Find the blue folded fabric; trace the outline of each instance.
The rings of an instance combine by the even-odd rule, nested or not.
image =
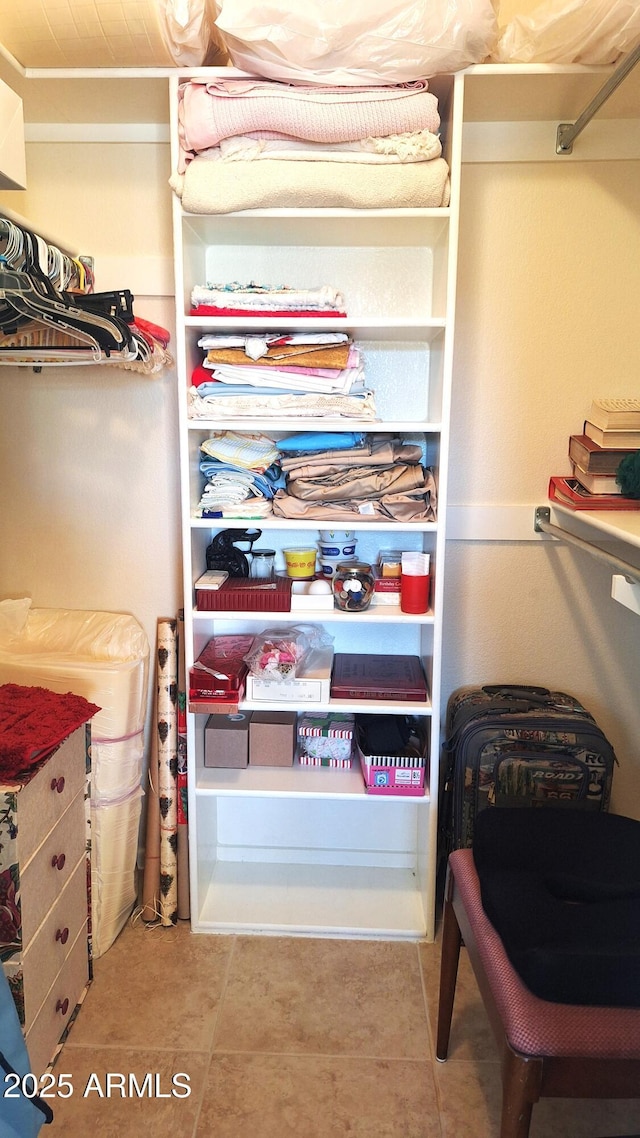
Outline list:
[[[284,487],[284,476],[278,464],[273,464],[263,473],[239,467],[211,458],[202,459],[199,465],[201,471],[209,482],[214,480],[216,476],[224,472],[242,476],[242,482],[250,481],[264,497],[272,499],[278,486]]]
[[[278,441],[276,445],[281,452],[288,453],[299,451],[306,452],[314,452],[337,449],[349,449],[362,445],[366,437],[364,432],[331,432],[316,431],[312,432],[304,432],[286,437]]]
[[[249,385],[235,385],[216,382],[200,384],[197,388],[197,394],[202,398],[223,398],[233,396],[245,396],[255,394],[259,396],[283,395],[303,395],[309,393],[303,390],[293,390],[280,387],[257,387]]]

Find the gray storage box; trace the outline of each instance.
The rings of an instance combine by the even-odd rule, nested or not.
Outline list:
[[[225,715],[213,714],[208,717],[205,728],[204,767],[242,768],[247,766],[249,753],[249,727],[252,713],[240,713]]]

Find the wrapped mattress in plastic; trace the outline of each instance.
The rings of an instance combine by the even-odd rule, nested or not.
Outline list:
[[[139,829],[143,797],[144,743],[149,661],[149,644],[145,632],[131,615],[96,611],[31,608],[28,600],[0,602],[0,682],[44,687],[59,693],[74,692],[102,708],[91,721],[92,932],[94,958],[104,954],[120,932],[136,901],[136,871]]]

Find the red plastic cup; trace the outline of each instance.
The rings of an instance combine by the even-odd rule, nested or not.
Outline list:
[[[428,574],[422,575],[415,575],[403,573],[401,577],[400,606],[402,612],[412,614],[420,614],[428,611],[429,603],[429,586],[430,578]]]

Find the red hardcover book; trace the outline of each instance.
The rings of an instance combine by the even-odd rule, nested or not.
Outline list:
[[[562,476],[551,476],[548,492],[549,499],[575,510],[627,510],[640,509],[640,499],[634,499],[618,495],[598,494],[592,493],[585,489],[576,478]]]
[[[330,691],[333,698],[409,701],[427,701],[427,683],[421,660],[418,656],[373,654],[335,653]]]
[[[249,668],[244,659],[253,643],[253,635],[240,635],[226,634],[211,638],[190,670],[189,683],[189,698],[217,699],[224,698],[234,698],[243,684]]]
[[[615,475],[623,457],[637,449],[632,447],[612,448],[614,447],[604,448],[584,434],[579,435],[571,435],[569,439],[569,458],[587,473]]]

